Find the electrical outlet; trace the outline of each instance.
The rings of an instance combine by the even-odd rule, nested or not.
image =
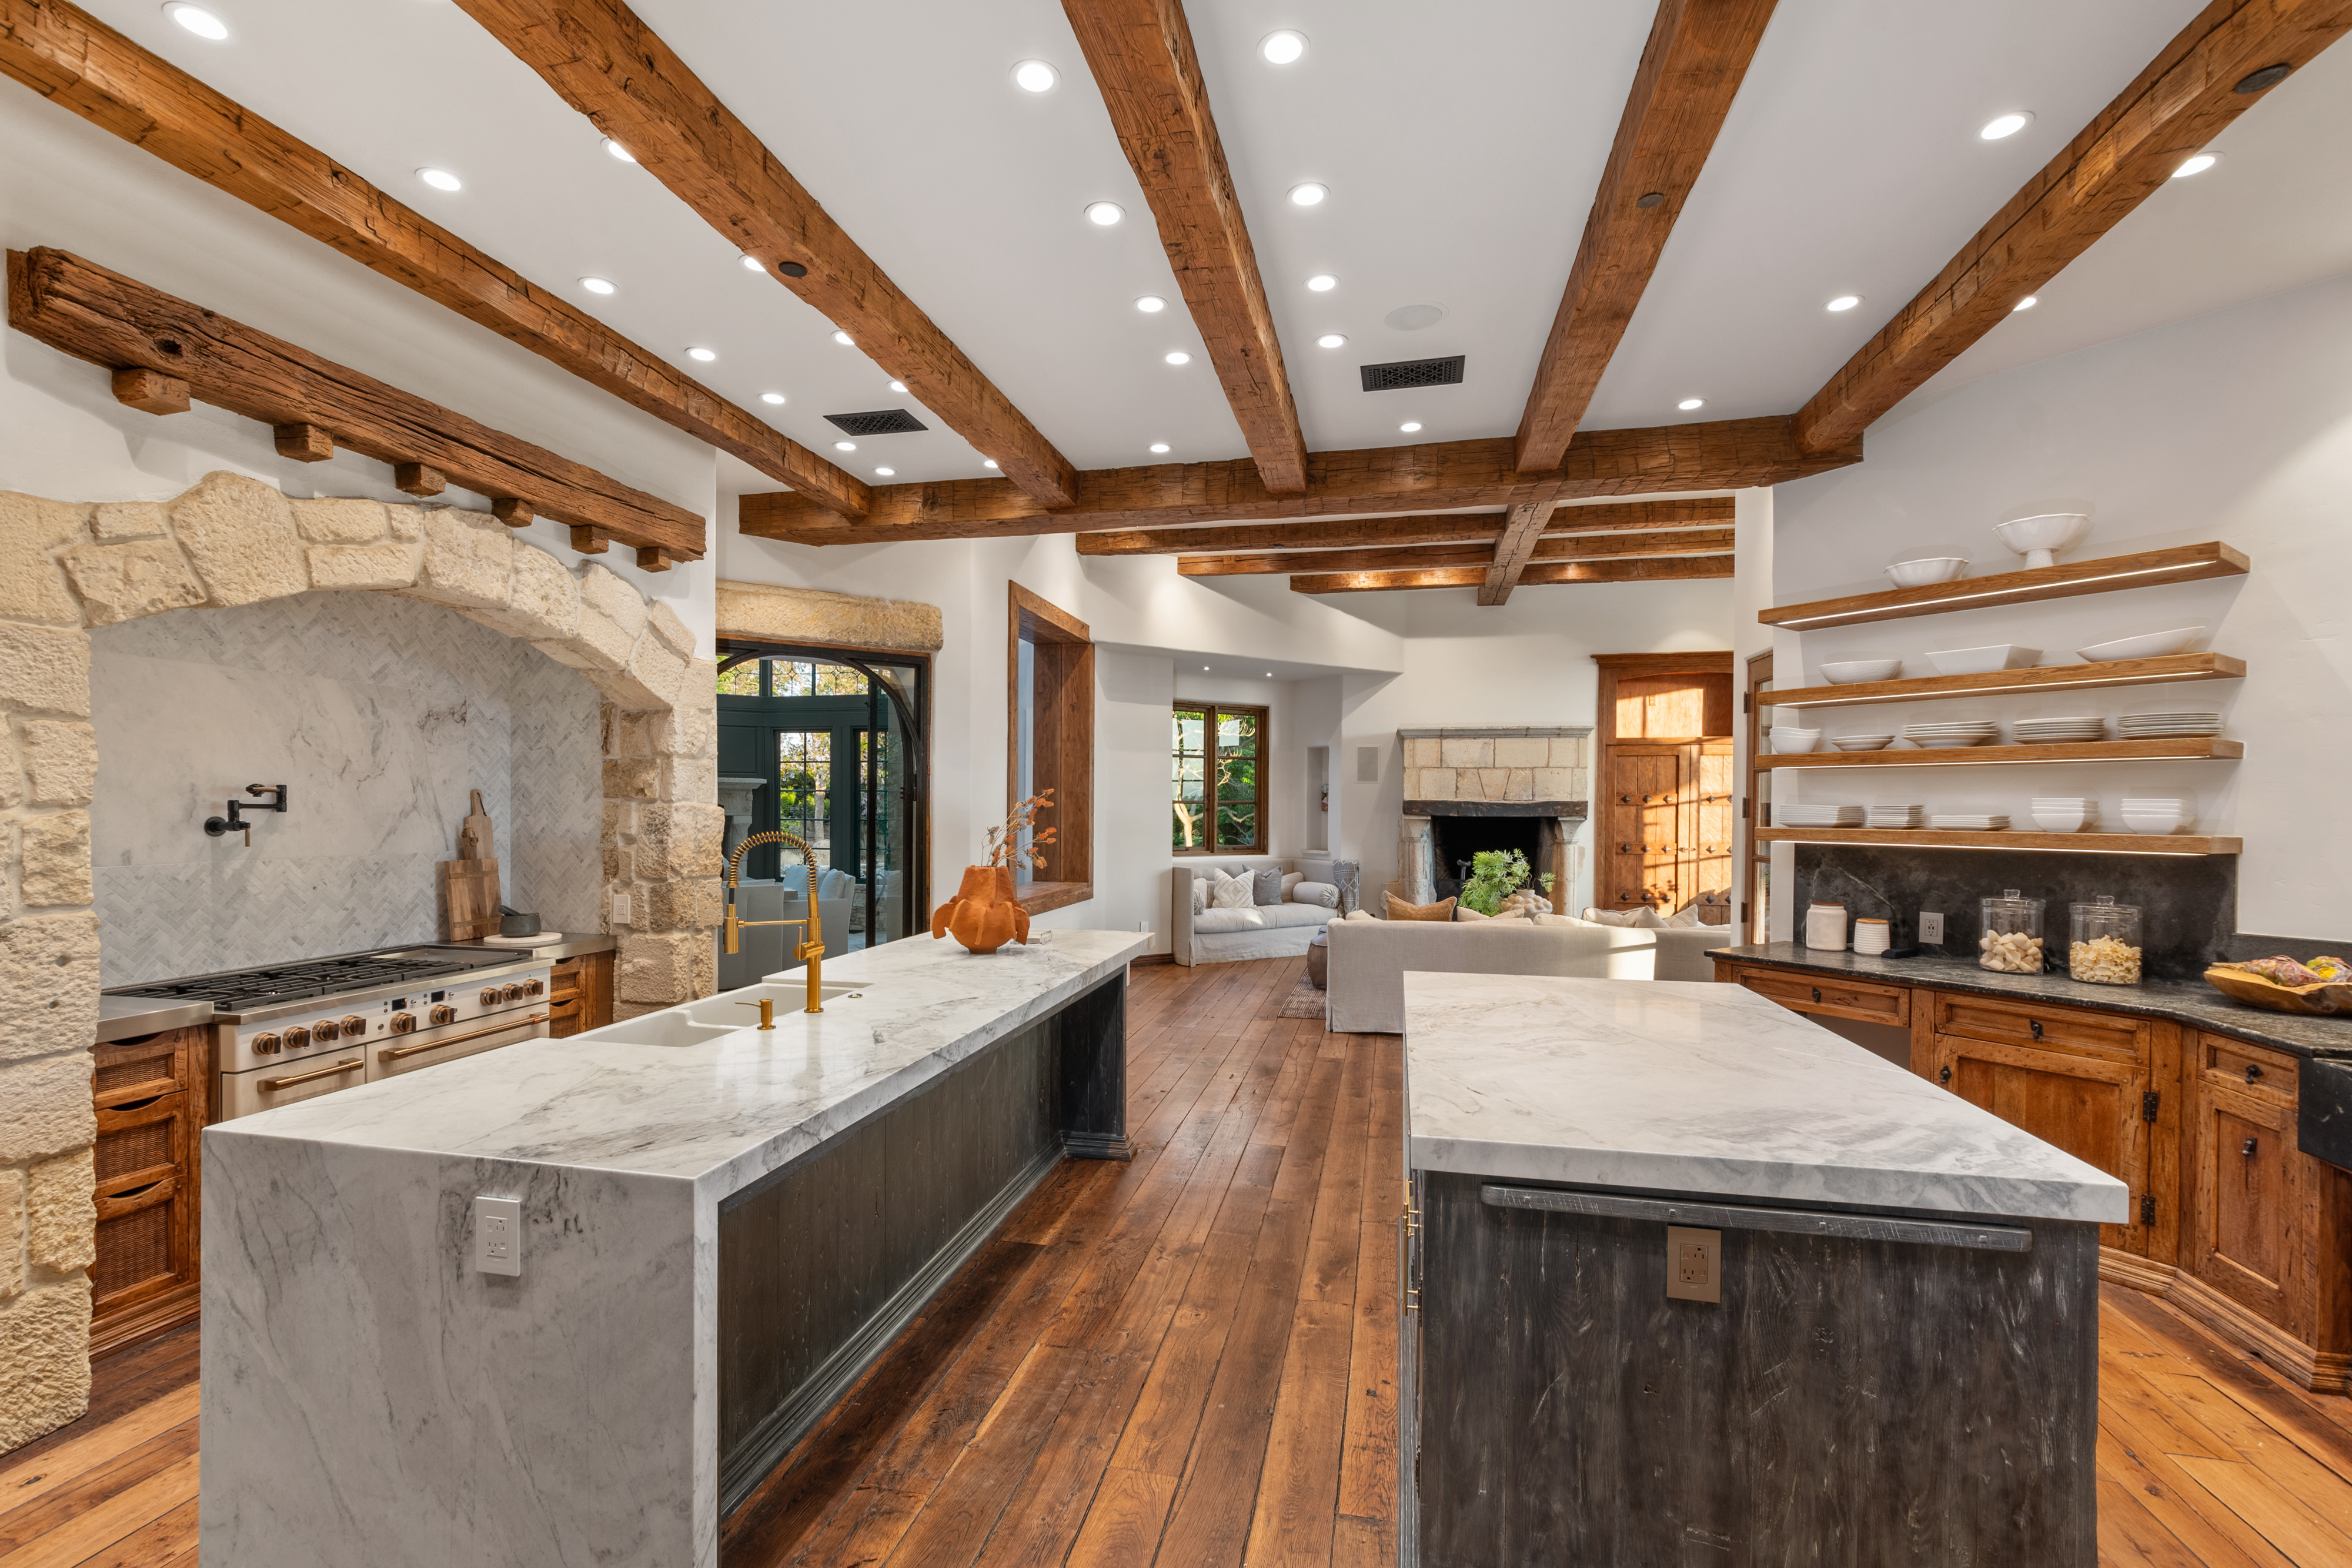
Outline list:
[[[630,925],[632,917],[632,895],[625,894],[614,894],[611,898],[611,923],[617,926]]]
[[[521,1273],[521,1218],[520,1199],[478,1197],[474,1199],[475,1261],[478,1271],[491,1275],[518,1276]]]
[[[1669,1299],[1719,1304],[1721,1298],[1721,1231],[1669,1226],[1666,1232],[1668,1270],[1666,1294]]]
[[[1939,912],[1921,911],[1918,919],[1918,940],[1921,944],[1940,945],[1944,940],[1944,915]]]

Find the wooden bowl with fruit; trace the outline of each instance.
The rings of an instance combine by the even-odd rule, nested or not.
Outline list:
[[[2210,965],[2204,973],[2205,981],[2232,998],[2265,1009],[2315,1016],[2352,1014],[2352,964],[2336,956],[2319,956],[2305,964],[2285,956]]]

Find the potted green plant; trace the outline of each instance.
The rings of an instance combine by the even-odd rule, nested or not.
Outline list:
[[[1492,917],[1506,900],[1529,882],[1530,868],[1522,852],[1499,850],[1476,852],[1472,858],[1470,876],[1463,883],[1459,896],[1462,905]],[[1536,879],[1547,895],[1554,879],[1549,873]]]

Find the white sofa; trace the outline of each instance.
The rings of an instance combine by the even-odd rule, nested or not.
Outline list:
[[[1733,945],[1736,936],[1724,926],[1661,929],[1610,926],[1572,920],[1536,925],[1516,922],[1465,923],[1345,919],[1330,923],[1326,998],[1327,1028],[1335,1032],[1402,1034],[1404,1021],[1402,977],[1407,970],[1610,978],[1711,981],[1714,976],[1707,951]]]
[[[1228,877],[1273,868],[1299,873],[1305,881],[1349,887],[1354,885],[1355,863],[1311,857],[1285,860],[1263,857],[1247,860],[1175,865],[1171,872],[1171,951],[1176,963],[1183,966],[1303,956],[1319,929],[1346,914],[1344,896],[1340,907],[1289,902],[1251,907],[1256,920],[1227,919],[1245,912],[1211,910],[1196,916],[1192,908],[1192,883],[1213,863]]]

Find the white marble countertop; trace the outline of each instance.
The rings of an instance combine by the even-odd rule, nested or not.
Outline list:
[[[831,998],[821,1015],[779,1011],[772,1032],[759,1031],[753,1010],[741,1009],[745,1027],[691,1046],[636,1045],[611,1038],[686,1012],[681,1007],[572,1038],[535,1040],[214,1126],[206,1137],[254,1137],[412,1151],[691,1180],[712,1198],[739,1189],[1117,972],[1149,939],[1139,933],[1058,929],[1047,943],[979,956],[926,934],[824,961],[824,982],[870,986],[863,997]],[[797,988],[796,970],[770,983]]]
[[[1717,984],[1407,972],[1405,978],[1406,1134],[1414,1168],[1546,1182],[1842,1205],[2122,1223],[2129,1218],[2126,1187],[2104,1173],[1744,988]]]

